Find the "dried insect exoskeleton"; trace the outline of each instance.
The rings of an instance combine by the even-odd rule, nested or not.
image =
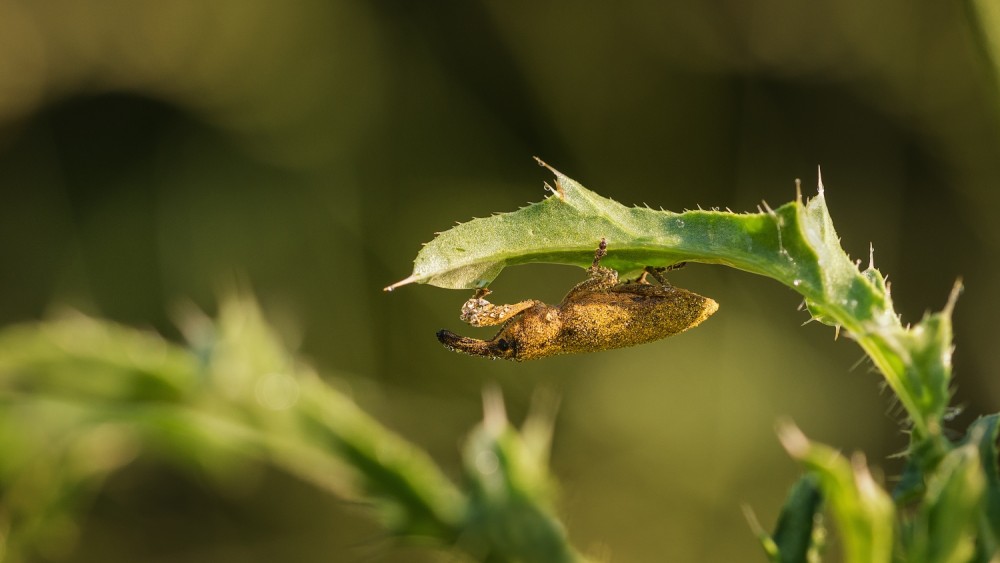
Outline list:
[[[606,241],[602,239],[589,272],[589,277],[571,290],[559,305],[548,305],[538,300],[529,300],[510,305],[495,305],[484,299],[489,290],[479,290],[462,308],[461,319],[474,326],[504,325],[490,341],[460,336],[447,330],[438,331],[437,337],[449,349],[472,355],[521,361],[556,355],[606,350],[642,344],[670,336],[696,326],[713,314],[719,307],[714,300],[671,285],[660,275],[664,269],[647,268],[639,280],[619,283],[616,271],[600,266],[600,261],[607,251]],[[653,286],[646,279],[649,274],[661,284]]]

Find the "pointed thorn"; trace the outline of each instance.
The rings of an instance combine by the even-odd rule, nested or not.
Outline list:
[[[503,396],[499,387],[495,384],[487,385],[483,390],[484,427],[493,434],[499,434],[507,424],[507,420],[505,410]]]
[[[953,286],[947,302],[942,312],[949,317],[951,316],[958,298],[964,288],[963,283],[961,278],[958,278]]]
[[[384,288],[384,292],[391,292],[397,288],[412,283],[416,282],[420,279],[417,275],[412,275],[408,277]]]
[[[863,354],[849,369],[848,371],[851,372],[858,368],[861,365],[869,358],[868,356]]]
[[[822,178],[821,168],[818,164],[817,168],[818,190],[818,195],[823,195],[825,189]]]
[[[744,516],[752,532],[759,537],[763,537],[767,536],[767,532],[762,525],[752,509],[749,505],[744,503],[741,506]]]
[[[539,165],[547,169],[551,172],[557,176],[563,175],[557,170],[536,156],[532,158],[534,158]]]
[[[809,450],[810,446],[808,439],[794,424],[786,421],[779,422],[777,431],[779,440],[788,453],[794,458],[800,458],[806,455]]]

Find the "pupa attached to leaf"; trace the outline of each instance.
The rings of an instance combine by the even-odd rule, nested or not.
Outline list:
[[[718,303],[711,299],[671,285],[661,275],[664,269],[648,268],[637,281],[619,282],[617,272],[600,265],[600,260],[607,252],[607,242],[602,238],[589,271],[589,278],[573,287],[559,305],[548,305],[535,299],[509,305],[495,305],[486,300],[489,290],[481,289],[462,307],[461,319],[474,327],[504,324],[491,340],[482,340],[461,336],[446,330],[439,331],[436,337],[448,348],[468,355],[523,361],[555,355],[599,351],[626,347],[651,342],[679,333],[696,326],[713,314],[718,308]],[[660,285],[648,284],[647,275],[651,275]]]

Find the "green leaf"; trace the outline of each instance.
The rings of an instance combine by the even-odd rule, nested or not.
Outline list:
[[[931,440],[931,460],[939,460],[947,448],[939,443],[940,427],[950,396],[951,312],[960,289],[958,284],[943,312],[929,315],[911,328],[904,327],[894,311],[887,283],[870,258],[868,267],[861,271],[842,249],[827,208],[822,183],[816,196],[804,202],[801,197],[776,209],[765,208],[756,214],[698,210],[681,213],[625,206],[588,190],[575,181],[550,167],[557,178],[550,197],[511,213],[502,213],[461,224],[439,234],[418,253],[411,276],[385,289],[390,290],[409,283],[425,283],[445,288],[464,289],[486,287],[506,266],[542,262],[589,266],[600,239],[607,239],[608,253],[601,263],[628,275],[647,266],[665,266],[683,261],[725,265],[769,277],[800,293],[814,319],[842,328],[862,346],[882,373],[912,419],[914,443]]]
[[[198,382],[196,364],[193,357],[184,350],[170,345],[156,335],[77,314],[73,314],[41,325],[25,325],[8,327],[0,335],[0,394],[26,394],[41,392],[77,399],[89,398],[96,401],[175,401]]]
[[[774,533],[769,534],[761,528],[752,513],[747,508],[747,516],[765,551],[772,563],[796,563],[819,562],[825,538],[825,530],[822,524],[822,510],[823,499],[818,480],[815,475],[807,474],[801,477],[790,490],[781,511]]]
[[[791,489],[781,512],[772,538],[779,549],[781,563],[792,563],[818,560],[818,553],[823,537],[822,526],[818,521],[823,500],[818,481],[814,475],[804,475]]]
[[[986,485],[984,495],[978,541],[979,560],[989,561],[1000,552],[1000,472],[998,472],[998,459],[997,440],[1000,433],[1000,413],[978,418],[971,426],[963,441],[964,444],[971,444],[978,448],[982,472]]]
[[[888,495],[873,479],[865,464],[862,456],[857,455],[850,461],[828,446],[811,442],[794,426],[786,425],[779,429],[779,437],[786,450],[816,476],[825,497],[829,503],[844,545],[844,561],[851,563],[887,563],[892,560],[895,508]]]
[[[547,465],[551,432],[551,413],[534,411],[526,422],[523,430],[519,433],[507,420],[499,390],[485,393],[484,422],[472,432],[463,450],[465,476],[471,487],[469,498],[469,514],[461,546],[479,560],[533,563],[582,563],[586,560],[569,545],[564,527],[554,516],[552,507],[553,483]],[[546,411],[555,407],[541,407]]]
[[[977,445],[969,444],[952,450],[944,457],[936,471],[927,481],[927,492],[910,527],[908,556],[910,561],[932,563],[957,563],[969,561],[975,552],[975,542],[980,504],[982,500],[985,483],[980,463]]]
[[[852,278],[854,297],[876,302],[883,310],[886,298],[880,276],[862,276],[842,251],[827,212],[822,192],[805,205],[800,199],[776,209],[746,214],[701,210],[678,213],[646,208],[628,207],[590,191],[572,179],[551,168],[556,178],[552,196],[511,213],[501,213],[460,224],[440,234],[418,253],[412,275],[389,288],[412,283],[426,283],[444,288],[463,289],[486,287],[506,266],[542,262],[589,266],[600,238],[607,239],[609,251],[602,264],[625,273],[637,272],[646,266],[665,266],[684,261],[723,264],[771,277],[818,298],[837,280]]]
[[[456,487],[426,453],[375,421],[346,396],[330,386],[290,351],[250,298],[232,298],[221,304],[218,320],[191,313],[181,327],[192,348],[172,344],[157,336],[84,316],[7,328],[0,333],[0,561],[52,559],[72,548],[74,520],[107,475],[132,460],[142,447],[212,478],[218,487],[233,486],[250,464],[267,463],[303,479],[321,491],[369,505],[385,529],[397,537],[466,551],[479,561],[585,561],[572,546],[552,507],[552,484],[547,465],[552,426],[551,417],[532,416],[519,433],[507,423],[497,399],[466,447],[467,489]]]

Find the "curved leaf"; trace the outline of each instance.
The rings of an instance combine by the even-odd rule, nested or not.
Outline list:
[[[541,262],[588,266],[599,241],[605,237],[610,251],[601,263],[627,275],[649,266],[666,266],[683,261],[725,265],[772,278],[803,294],[814,316],[829,324],[843,324],[852,320],[872,321],[889,329],[899,327],[884,280],[873,266],[861,272],[841,248],[827,209],[822,186],[816,196],[803,203],[801,196],[777,209],[750,213],[696,210],[681,213],[626,206],[590,191],[555,169],[549,168],[557,177],[550,197],[516,211],[475,219],[440,233],[418,253],[411,276],[386,288],[391,290],[409,283],[425,283],[443,288],[466,289],[485,287],[507,266]]]
[[[386,288],[391,290],[409,283],[424,283],[444,288],[465,289],[486,287],[506,266],[540,262],[588,266],[599,240],[606,238],[609,251],[601,263],[627,275],[649,266],[665,266],[683,261],[725,265],[775,279],[802,295],[812,316],[821,322],[843,328],[863,347],[884,375],[913,420],[915,439],[940,435],[939,421],[944,416],[949,398],[951,334],[950,313],[958,294],[959,284],[943,312],[927,316],[916,327],[904,328],[894,311],[887,283],[871,261],[864,271],[842,249],[827,208],[821,180],[817,195],[804,202],[801,195],[776,209],[765,208],[756,213],[696,210],[680,213],[627,206],[589,191],[577,182],[539,161],[557,176],[548,198],[513,212],[473,220],[440,233],[418,253],[411,276]],[[935,444],[932,458],[937,459],[945,452]]]

